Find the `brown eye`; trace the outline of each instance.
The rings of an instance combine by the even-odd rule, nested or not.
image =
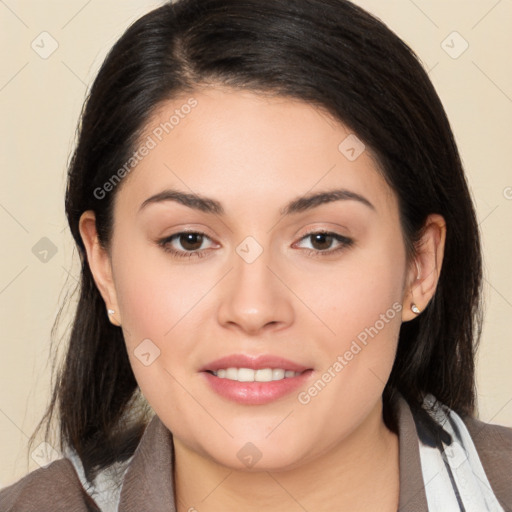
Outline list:
[[[318,233],[309,235],[312,242],[313,247],[318,250],[325,250],[330,249],[333,241],[334,241],[334,237],[332,235],[325,233]]]
[[[208,243],[209,241],[211,245],[210,237],[203,233],[202,232],[190,232],[182,232],[173,234],[173,235],[158,241],[158,244],[167,252],[178,257],[202,257],[206,256],[209,248]],[[206,247],[203,246],[206,241]]]
[[[354,244],[354,240],[333,232],[317,231],[319,232],[312,232],[307,234],[301,238],[300,242],[309,241],[311,247],[304,247],[308,255],[317,256],[331,255],[347,248]]]
[[[203,242],[203,235],[199,233],[183,233],[178,236],[178,239],[182,248],[189,251],[192,251],[200,249]]]

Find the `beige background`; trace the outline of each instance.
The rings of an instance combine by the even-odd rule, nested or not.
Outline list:
[[[26,444],[49,398],[50,369],[48,355],[51,325],[68,288],[75,286],[78,266],[64,214],[64,198],[66,164],[73,146],[76,123],[87,89],[107,51],[126,27],[142,14],[162,2],[147,0],[0,0],[0,43],[3,53],[0,71],[0,138],[2,145],[0,156],[0,230],[1,238],[0,298],[2,349],[0,365],[0,487],[7,485],[38,466],[27,453]],[[356,0],[358,4],[377,15],[415,50],[428,70],[449,115],[465,165],[477,207],[484,243],[486,281],[485,285],[486,317],[478,364],[480,418],[512,427],[512,343],[509,329],[512,310],[512,274],[510,266],[512,222],[512,73],[510,69],[512,0]],[[31,250],[45,236],[58,250],[43,263]],[[51,49],[53,44],[59,44],[54,53],[43,59],[40,54]]]

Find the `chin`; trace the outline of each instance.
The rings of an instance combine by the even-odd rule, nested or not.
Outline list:
[[[304,444],[304,437],[297,439],[288,438],[288,442],[284,443],[277,436],[274,440],[266,439],[262,435],[260,441],[256,440],[250,441],[246,435],[242,441],[240,438],[230,439],[213,446],[209,443],[204,445],[200,451],[215,462],[232,470],[254,472],[266,471],[273,472],[286,471],[299,467],[305,462],[307,454],[311,452]]]

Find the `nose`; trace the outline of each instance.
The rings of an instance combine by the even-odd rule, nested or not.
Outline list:
[[[233,257],[233,268],[223,281],[219,307],[217,312],[218,322],[224,327],[241,330],[246,334],[256,335],[269,330],[280,330],[290,325],[294,319],[294,311],[292,301],[293,294],[286,284],[286,279],[273,268],[268,254],[265,250],[255,261],[249,263],[235,253]]]

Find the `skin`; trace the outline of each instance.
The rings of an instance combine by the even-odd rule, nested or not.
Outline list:
[[[382,420],[382,392],[392,368],[401,323],[417,316],[409,308],[413,301],[422,311],[434,294],[442,262],[446,230],[442,217],[430,215],[414,260],[407,261],[396,196],[385,182],[368,148],[352,162],[337,147],[352,132],[315,107],[296,100],[258,95],[251,92],[210,86],[192,94],[199,104],[128,174],[116,192],[113,235],[110,250],[104,250],[97,242],[94,212],[84,212],[79,224],[93,275],[108,308],[116,310],[110,321],[122,327],[133,372],[146,399],[173,435],[176,458],[175,477],[178,511],[252,510],[322,511],[397,510],[399,490],[398,440]],[[403,307],[308,404],[299,403],[297,391],[266,405],[240,405],[219,396],[208,386],[198,368],[219,357],[235,353],[278,355],[314,369],[308,383],[298,391],[307,391],[366,328],[372,326],[395,304]],[[334,201],[287,217],[279,213],[286,203],[303,195],[342,187],[365,197],[374,208],[355,200]],[[194,210],[170,200],[138,209],[146,199],[169,187],[219,200],[226,212],[223,216]],[[156,242],[186,229],[202,232],[208,236],[195,244],[205,257],[179,258],[167,252]],[[151,119],[142,140],[190,98],[185,96],[164,103]],[[253,237],[264,251],[249,265],[235,250],[247,236]],[[143,339],[150,339],[161,353],[149,366],[143,365],[134,352]],[[327,230],[354,240],[337,253],[324,254],[341,246],[335,239],[316,242],[307,232]],[[261,459],[250,469],[236,455],[250,441],[261,452]],[[187,252],[186,238],[172,242],[173,249]]]

